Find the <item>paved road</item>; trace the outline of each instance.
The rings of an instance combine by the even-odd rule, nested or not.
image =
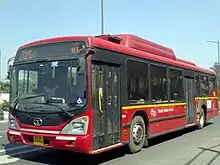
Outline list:
[[[207,126],[202,130],[196,130],[195,128],[191,128],[183,131],[181,131],[157,138],[151,141],[151,146],[134,155],[126,155],[122,149],[118,149],[96,156],[90,156],[75,154],[70,152],[64,151],[58,151],[32,147],[15,149],[12,148],[17,147],[24,147],[22,146],[7,146],[4,153],[0,149],[0,164],[6,164],[3,162],[8,162],[7,165],[43,165],[47,164],[60,165],[99,165],[97,164],[106,165],[120,165],[118,164],[127,165],[219,165],[220,159],[220,132],[219,128],[220,122],[220,117],[217,117]],[[0,138],[1,144],[6,144],[7,142],[4,137]],[[5,136],[4,133],[0,133],[0,136]],[[2,129],[5,125],[3,127],[0,122],[0,126]]]

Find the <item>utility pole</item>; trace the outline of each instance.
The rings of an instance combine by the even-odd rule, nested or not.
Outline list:
[[[218,50],[217,58],[218,56],[218,63],[220,66],[220,52],[219,48],[220,42],[219,40],[215,41],[205,41],[207,42],[217,44],[217,49],[218,47],[217,51]]]
[[[0,83],[2,80],[2,76],[1,78],[2,72],[2,61],[1,52],[1,48],[0,51]]]
[[[101,33],[103,36],[104,32],[104,7],[103,2],[104,4],[103,0],[101,0]]]
[[[220,43],[218,39],[217,43],[218,49],[218,63],[220,66],[220,58],[219,45]]]

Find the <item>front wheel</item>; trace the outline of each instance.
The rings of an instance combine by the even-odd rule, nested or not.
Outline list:
[[[134,153],[135,153],[141,150],[145,144],[146,142],[146,130],[145,123],[142,117],[140,116],[135,116],[132,121],[130,129],[130,140],[128,145],[129,151],[129,152]]]
[[[200,129],[204,128],[205,124],[205,120],[206,122],[205,117],[206,117],[205,114],[204,110],[202,107],[200,110],[199,120],[198,127]]]

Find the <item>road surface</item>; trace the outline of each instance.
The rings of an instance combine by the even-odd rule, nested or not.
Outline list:
[[[118,149],[96,156],[91,156],[75,154],[71,152],[65,151],[50,150],[46,149],[33,147],[21,148],[25,146],[7,145],[7,141],[5,135],[4,129],[7,127],[7,123],[0,123],[0,137],[1,135],[0,141],[1,145],[0,152],[0,164],[13,165],[43,165],[47,164],[60,165],[99,165],[97,164],[106,165],[174,165],[219,165],[220,161],[220,128],[219,130],[220,122],[220,117],[217,117],[210,122],[203,130],[197,130],[193,128],[188,129],[174,133],[159,137],[150,142],[151,146],[134,155],[129,155],[125,154],[124,150]]]

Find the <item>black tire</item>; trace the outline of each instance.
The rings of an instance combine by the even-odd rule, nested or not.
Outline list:
[[[138,152],[141,151],[145,144],[148,144],[145,139],[146,139],[146,128],[145,123],[142,117],[140,116],[135,116],[132,121],[130,129],[130,140],[128,145],[128,149],[129,153],[132,153],[133,154]],[[136,132],[136,133],[138,132],[133,130],[139,130],[140,132],[140,137],[142,137],[138,139],[142,139],[138,142],[135,138],[133,138],[135,134],[134,132]],[[136,137],[138,137],[137,135]]]
[[[206,121],[206,119],[205,112],[203,108],[200,109],[199,120],[198,125],[198,129],[203,129],[205,125]]]

